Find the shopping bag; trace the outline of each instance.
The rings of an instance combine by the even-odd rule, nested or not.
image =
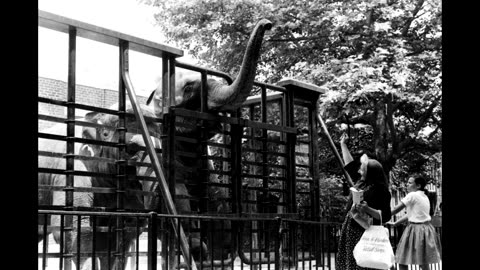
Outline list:
[[[353,253],[355,259],[358,266],[362,267],[380,269],[390,269],[394,263],[394,255],[392,247],[389,240],[388,230],[383,225],[372,225],[366,230],[365,230],[361,238],[354,248]]]

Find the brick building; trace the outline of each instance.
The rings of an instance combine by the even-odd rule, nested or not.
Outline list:
[[[76,84],[76,95],[75,99],[77,103],[100,107],[107,108],[118,102],[118,90],[110,89],[104,89]],[[42,77],[38,77],[38,96],[62,101],[66,101],[67,95],[67,82],[59,80]],[[40,102],[38,105],[38,111],[39,115],[45,115],[66,118],[67,111],[66,107],[50,104]],[[41,120],[40,119],[38,129],[42,130],[56,124],[53,122],[49,122]],[[148,97],[137,95],[138,102],[145,104]],[[77,109],[75,113],[76,117],[83,117],[86,112],[82,110]]]

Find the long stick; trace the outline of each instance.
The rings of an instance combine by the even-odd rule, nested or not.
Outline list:
[[[320,116],[320,114],[317,114],[317,119],[319,122],[321,127],[322,133],[326,136],[329,143],[329,145],[335,156],[338,163],[341,168],[344,175],[346,179],[351,188],[354,185],[352,180],[348,173],[345,169],[344,166],[345,166],[341,157],[337,150],[325,124],[323,120]]]

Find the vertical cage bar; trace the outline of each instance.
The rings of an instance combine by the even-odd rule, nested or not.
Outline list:
[[[96,245],[97,241],[96,238],[97,224],[96,226],[97,221],[97,217],[96,215],[92,215],[91,214],[90,219],[92,222],[92,254],[91,258],[92,262],[92,270],[95,270],[96,268]]]
[[[270,238],[271,230],[272,226],[271,225],[272,221],[268,220],[267,222],[266,220],[266,228],[267,228],[264,239],[264,247],[266,251],[267,265],[268,270],[270,270],[270,265],[271,261],[270,254]]]
[[[201,97],[200,95],[201,103],[201,112],[206,112],[208,109],[207,100],[208,92],[207,79],[207,75],[206,71],[202,71],[201,74]]]
[[[117,178],[117,188],[116,193],[117,211],[123,211],[125,204],[125,184],[127,179],[126,175],[126,121],[125,117],[127,100],[126,99],[126,87],[122,75],[124,69],[129,69],[129,59],[128,50],[129,46],[128,42],[121,40],[119,47],[120,53],[119,76],[118,107],[119,121],[117,131],[119,135],[118,137],[118,141]]]
[[[206,238],[205,234],[205,230],[204,230],[202,225],[205,225],[206,223],[207,222],[202,222],[202,220],[198,220],[199,228],[198,228],[200,232],[200,243],[201,241],[201,240]],[[200,260],[199,258],[200,266],[200,270],[203,270],[203,262],[206,255],[203,248],[200,248]]]
[[[68,64],[67,109],[67,130],[66,160],[66,171],[67,169],[66,178],[66,205],[65,209],[71,210],[73,207],[73,195],[74,175],[71,173],[74,169],[74,143],[73,139],[75,135],[75,96],[76,78],[75,74],[76,60],[76,28],[69,26],[69,47]]]
[[[120,52],[119,63],[120,70],[119,71],[119,77],[118,112],[119,120],[117,129],[118,135],[119,133],[117,146],[118,150],[118,155],[116,164],[117,170],[116,203],[116,212],[125,212],[125,200],[127,176],[126,151],[126,111],[127,107],[126,88],[126,84],[122,77],[123,72],[129,70],[129,43],[124,40],[120,40],[119,47]],[[120,267],[124,267],[125,259],[124,234],[124,217],[120,216],[117,216],[116,221],[116,261],[119,262]]]
[[[67,94],[67,121],[66,119],[67,126],[66,139],[67,143],[66,148],[66,185],[65,189],[66,195],[65,206],[65,210],[73,210],[73,195],[74,177],[73,173],[74,169],[74,142],[73,140],[75,136],[75,98],[76,76],[76,38],[77,30],[75,27],[69,26],[69,38],[68,61],[68,71]],[[72,267],[71,249],[72,245],[71,233],[73,229],[73,216],[67,215],[65,221],[65,231],[68,231],[65,235],[65,253],[69,255],[66,259],[65,264],[65,269],[70,270]]]
[[[42,259],[42,269],[46,269],[47,265],[47,248],[48,234],[47,230],[48,220],[48,214],[44,214],[44,222],[42,230],[43,230],[43,243],[42,250],[43,254]]]
[[[263,128],[262,131],[262,177],[263,199],[261,207],[261,211],[264,212],[268,209],[269,203],[267,206],[268,196],[268,180],[267,176],[269,175],[268,168],[268,157],[267,153],[268,149],[268,142],[267,144],[268,133],[267,129]],[[267,103],[266,90],[266,86],[262,85],[261,88],[261,119],[262,123],[267,123]]]
[[[262,146],[262,172],[263,179],[262,177],[263,198],[261,208],[261,212],[265,212],[269,213],[270,205],[268,189],[269,189],[269,183],[268,175],[269,177],[268,164],[268,157],[267,153],[268,149],[267,138],[268,138],[268,134],[266,129],[262,129],[262,135],[263,139]],[[266,115],[266,107],[262,113],[262,120],[265,124],[267,120]],[[265,230],[268,234],[268,227],[266,231],[265,229],[265,221],[261,222],[262,227],[263,237],[264,239]],[[263,241],[263,246],[267,252],[267,259],[269,256],[267,242]],[[259,260],[262,261],[262,252],[260,251],[261,243],[259,246]],[[262,92],[263,94],[265,88],[263,86]],[[266,96],[265,98],[265,108],[266,106]],[[257,236],[259,233],[257,230]],[[260,238],[259,242],[262,240]]]
[[[111,269],[111,264],[112,244],[112,223],[112,217],[108,217],[108,232],[107,243],[108,247],[107,252],[107,259],[108,269]]]
[[[325,259],[324,255],[325,251],[324,244],[325,246],[325,237],[324,239],[325,233],[325,225],[323,224],[321,224],[320,237],[320,251],[322,255],[321,256],[321,261],[323,268],[325,265]]]
[[[173,56],[169,55],[168,54],[169,60],[169,74],[170,78],[169,83],[169,92],[170,92],[169,96],[169,100],[168,105],[169,107],[174,106],[175,106],[175,90],[176,80],[175,76],[176,76],[175,64],[176,60]]]
[[[162,269],[169,269],[171,259],[169,256],[170,249],[171,245],[171,241],[172,237],[171,236],[172,232],[171,227],[172,226],[171,217],[161,217],[160,219],[163,230],[162,237],[163,237],[162,241],[162,245],[161,249],[162,249],[163,258],[162,265],[161,264]],[[157,221],[158,223],[158,218]],[[158,233],[158,228],[157,231]]]
[[[148,231],[148,270],[156,270],[157,266],[157,216],[156,212],[151,212],[149,217],[150,221]]]
[[[320,209],[320,184],[319,159],[318,139],[319,140],[317,125],[316,116],[318,112],[316,104],[310,108],[309,120],[311,143],[311,150],[312,156],[311,163],[312,177],[314,185],[313,190],[314,188],[314,209],[313,214],[314,212],[313,220],[319,221],[321,216]]]
[[[322,225],[317,224],[314,226],[313,235],[314,233],[313,240],[314,238],[313,246],[315,258],[316,265],[315,263],[315,269],[318,269],[318,265],[320,264],[320,257],[321,255],[319,247],[318,248],[319,237],[318,233],[321,227],[320,226]]]
[[[177,263],[175,264],[179,265],[180,263],[180,258],[181,254],[180,250],[181,250],[180,242],[180,238],[178,236],[176,239],[176,247],[177,253],[176,251]],[[175,218],[177,221],[176,225],[177,227],[177,231],[180,231],[180,225],[181,219],[179,218]],[[187,259],[189,258],[185,258],[185,261],[189,260]]]
[[[63,266],[63,262],[64,252],[63,254],[64,246],[64,221],[65,223],[64,217],[66,217],[62,214],[61,216],[60,214],[60,238],[59,249],[60,253],[59,260],[59,269],[62,270],[64,265]]]
[[[225,239],[225,224],[226,220],[222,220],[220,224],[221,238],[221,239]],[[223,254],[225,253],[223,245],[220,246],[221,262],[221,268],[222,270],[224,269],[224,265]],[[229,250],[227,250],[226,255],[227,254],[228,257]],[[233,252],[232,253],[233,255]]]
[[[176,202],[175,177],[175,164],[175,130],[176,114],[174,108],[169,108],[168,114],[164,114],[164,122],[163,129],[166,136],[162,141],[162,149],[164,149],[163,154],[163,161],[165,165],[165,176],[172,201]],[[165,239],[165,243],[163,243],[162,253],[166,261],[166,267],[172,266],[175,258],[175,236],[174,232],[176,228],[173,228],[173,222],[165,223],[165,229],[167,232]],[[168,214],[168,210],[165,205],[164,209]]]
[[[80,268],[81,262],[81,215],[77,215],[77,251],[77,268]]]
[[[195,226],[191,225],[193,226],[188,226],[188,231],[187,235],[189,235],[188,238],[189,242],[189,246],[192,247],[193,247],[192,234],[192,228]],[[190,266],[192,263],[192,254],[190,254],[189,258],[185,260]],[[193,223],[192,219],[188,218],[186,218],[186,222],[188,222],[188,224],[193,224]],[[200,240],[200,244],[201,245],[201,242]],[[200,246],[200,248],[202,247]]]
[[[166,113],[167,108],[169,105],[168,103],[170,99],[169,96],[170,96],[169,85],[169,62],[170,58],[168,56],[164,56],[162,59],[162,103],[158,105],[160,106],[161,104],[162,108],[162,113]]]
[[[214,256],[215,252],[214,247],[215,247],[214,242],[215,224],[214,220],[213,219],[209,219],[210,237],[210,244],[211,264],[213,268],[214,262]],[[222,258],[221,258],[222,260],[224,259]]]
[[[250,220],[248,221],[250,225],[249,228],[249,250],[250,258],[249,256],[250,261],[254,262],[253,257],[253,250],[254,234],[253,229],[254,231],[254,220]],[[252,265],[252,269],[253,268],[256,270],[255,267],[255,265]]]
[[[331,242],[331,234],[332,228],[330,224],[329,225],[328,223],[326,232],[327,244],[327,258],[328,268],[331,269],[331,248],[330,250]]]
[[[290,213],[297,213],[296,194],[296,169],[295,165],[296,161],[295,154],[296,140],[297,134],[287,134],[286,151],[286,160],[287,162],[286,166],[287,168],[286,175],[287,201],[287,211]],[[286,251],[289,259],[288,260],[289,266],[291,263],[291,259],[295,260],[294,263],[296,263],[296,224],[292,223],[289,223],[288,238],[289,239]],[[286,95],[286,104],[285,108],[287,112],[286,115],[286,124],[290,127],[294,127],[294,94],[292,89],[287,89]]]
[[[296,213],[296,198],[295,191],[296,187],[295,178],[295,152],[296,138],[296,134],[292,134],[288,133],[286,140],[286,175],[287,198],[287,211],[290,213]],[[286,125],[290,127],[294,127],[294,117],[293,112],[294,108],[293,97],[293,91],[289,89],[286,93],[286,99],[285,110],[287,111],[286,116]]]
[[[137,215],[136,220],[136,233],[135,254],[135,269],[138,270],[139,268],[139,251],[140,253],[139,247],[141,231],[140,230],[139,219],[140,219]]]
[[[199,176],[204,179],[200,180],[205,183],[209,183],[209,173],[208,169],[209,165],[209,161],[207,157],[209,152],[207,143],[208,141],[208,132],[205,126],[208,120],[198,120],[198,123],[200,131],[201,152],[200,155],[202,168],[206,170],[202,170]],[[207,75],[206,71],[201,71],[201,112],[206,112],[208,109],[207,100],[208,90],[207,79]],[[199,199],[199,203],[200,213],[208,211],[208,201],[206,198],[207,196],[202,195]],[[208,193],[207,189],[209,188],[207,184],[201,189],[205,189],[205,193]]]
[[[299,240],[299,244],[301,255],[301,259],[302,269],[305,269],[305,249],[303,248],[305,241],[305,224],[300,224],[299,226],[300,228],[301,236]],[[296,266],[297,268],[297,265]]]
[[[241,172],[242,158],[241,156],[242,152],[241,137],[242,139],[243,128],[236,124],[231,124],[230,136],[231,140],[231,170],[232,192],[232,211],[240,216],[242,212],[242,183]]]

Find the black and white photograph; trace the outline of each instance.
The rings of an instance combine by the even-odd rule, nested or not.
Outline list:
[[[35,209],[37,238],[33,240],[38,270],[282,270],[353,270],[376,269],[399,270],[442,270],[444,240],[442,216],[443,128],[443,79],[442,0],[38,0],[38,82],[33,135],[38,156],[35,166]]]

